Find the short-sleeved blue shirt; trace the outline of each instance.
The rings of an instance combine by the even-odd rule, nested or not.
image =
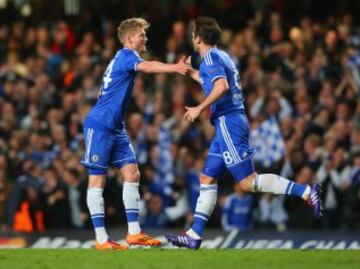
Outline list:
[[[134,84],[135,78],[137,74],[137,65],[143,60],[136,51],[124,47],[123,49],[119,50],[109,64],[104,74],[100,90],[99,98],[96,104],[88,114],[83,126],[95,128],[94,127],[117,132],[124,129],[124,118],[125,114]]]
[[[202,86],[206,96],[210,94],[215,82],[218,78],[224,78],[227,80],[229,87],[229,91],[211,106],[212,116],[212,123],[216,118],[233,111],[244,111],[244,101],[240,84],[240,79],[238,71],[234,63],[228,54],[223,51],[216,48],[213,48],[206,52],[201,61],[199,71]]]

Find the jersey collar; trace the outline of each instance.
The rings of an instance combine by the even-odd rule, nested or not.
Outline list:
[[[201,59],[201,62],[203,62],[206,56],[212,52],[210,51],[214,51],[212,50],[216,49],[216,47],[211,47],[213,48],[208,49]]]

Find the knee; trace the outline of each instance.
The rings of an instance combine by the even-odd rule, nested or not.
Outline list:
[[[217,182],[214,178],[201,174],[200,177],[200,184],[212,185],[217,183]]]
[[[140,171],[137,169],[133,169],[135,170],[131,171],[124,176],[124,181],[128,182],[135,183],[140,181]]]
[[[243,191],[249,192],[253,192],[253,188],[254,182],[256,175],[256,173],[254,173],[250,175],[238,182],[237,184],[239,184]]]
[[[106,176],[104,175],[90,175],[89,178],[88,187],[89,189],[96,188],[101,188],[103,189],[105,185],[105,180]]]

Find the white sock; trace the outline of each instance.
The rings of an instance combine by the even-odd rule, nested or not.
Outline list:
[[[128,224],[128,233],[131,234],[137,234],[141,232],[141,228],[140,227],[138,217],[139,219],[139,203],[140,199],[139,190],[139,183],[134,183],[126,182],[126,180],[123,184],[123,200],[127,218]]]
[[[289,180],[280,176],[273,174],[260,174],[255,177],[253,187],[253,192],[267,192],[275,194],[283,194],[296,196],[302,198],[306,200],[311,188],[307,185],[300,184]]]
[[[194,221],[190,229],[186,233],[195,239],[200,239],[203,235],[205,226],[215,207],[217,198],[217,188],[218,188],[217,184],[207,185],[209,184],[200,184],[200,193],[198,198],[194,215]]]
[[[104,205],[104,200],[102,194],[104,189],[100,188],[89,188],[87,192],[87,205],[90,213],[94,228],[97,242],[101,244],[106,242],[107,241],[109,237],[106,231],[104,223],[105,218]]]
[[[260,174],[258,175],[257,175],[254,181],[253,190],[255,192],[267,192],[277,194],[285,194],[286,188],[287,188],[290,181],[277,175],[273,174]]]

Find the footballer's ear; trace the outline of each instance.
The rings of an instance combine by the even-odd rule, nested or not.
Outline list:
[[[134,35],[134,33],[130,31],[131,32],[126,33],[124,37],[124,39],[125,43],[130,44],[132,44]]]
[[[123,38],[122,42],[125,46],[125,44],[129,44],[130,42],[129,38],[129,34],[127,33],[126,32],[123,36]]]
[[[200,45],[201,42],[201,38],[198,36],[194,36],[194,40],[197,45]]]

